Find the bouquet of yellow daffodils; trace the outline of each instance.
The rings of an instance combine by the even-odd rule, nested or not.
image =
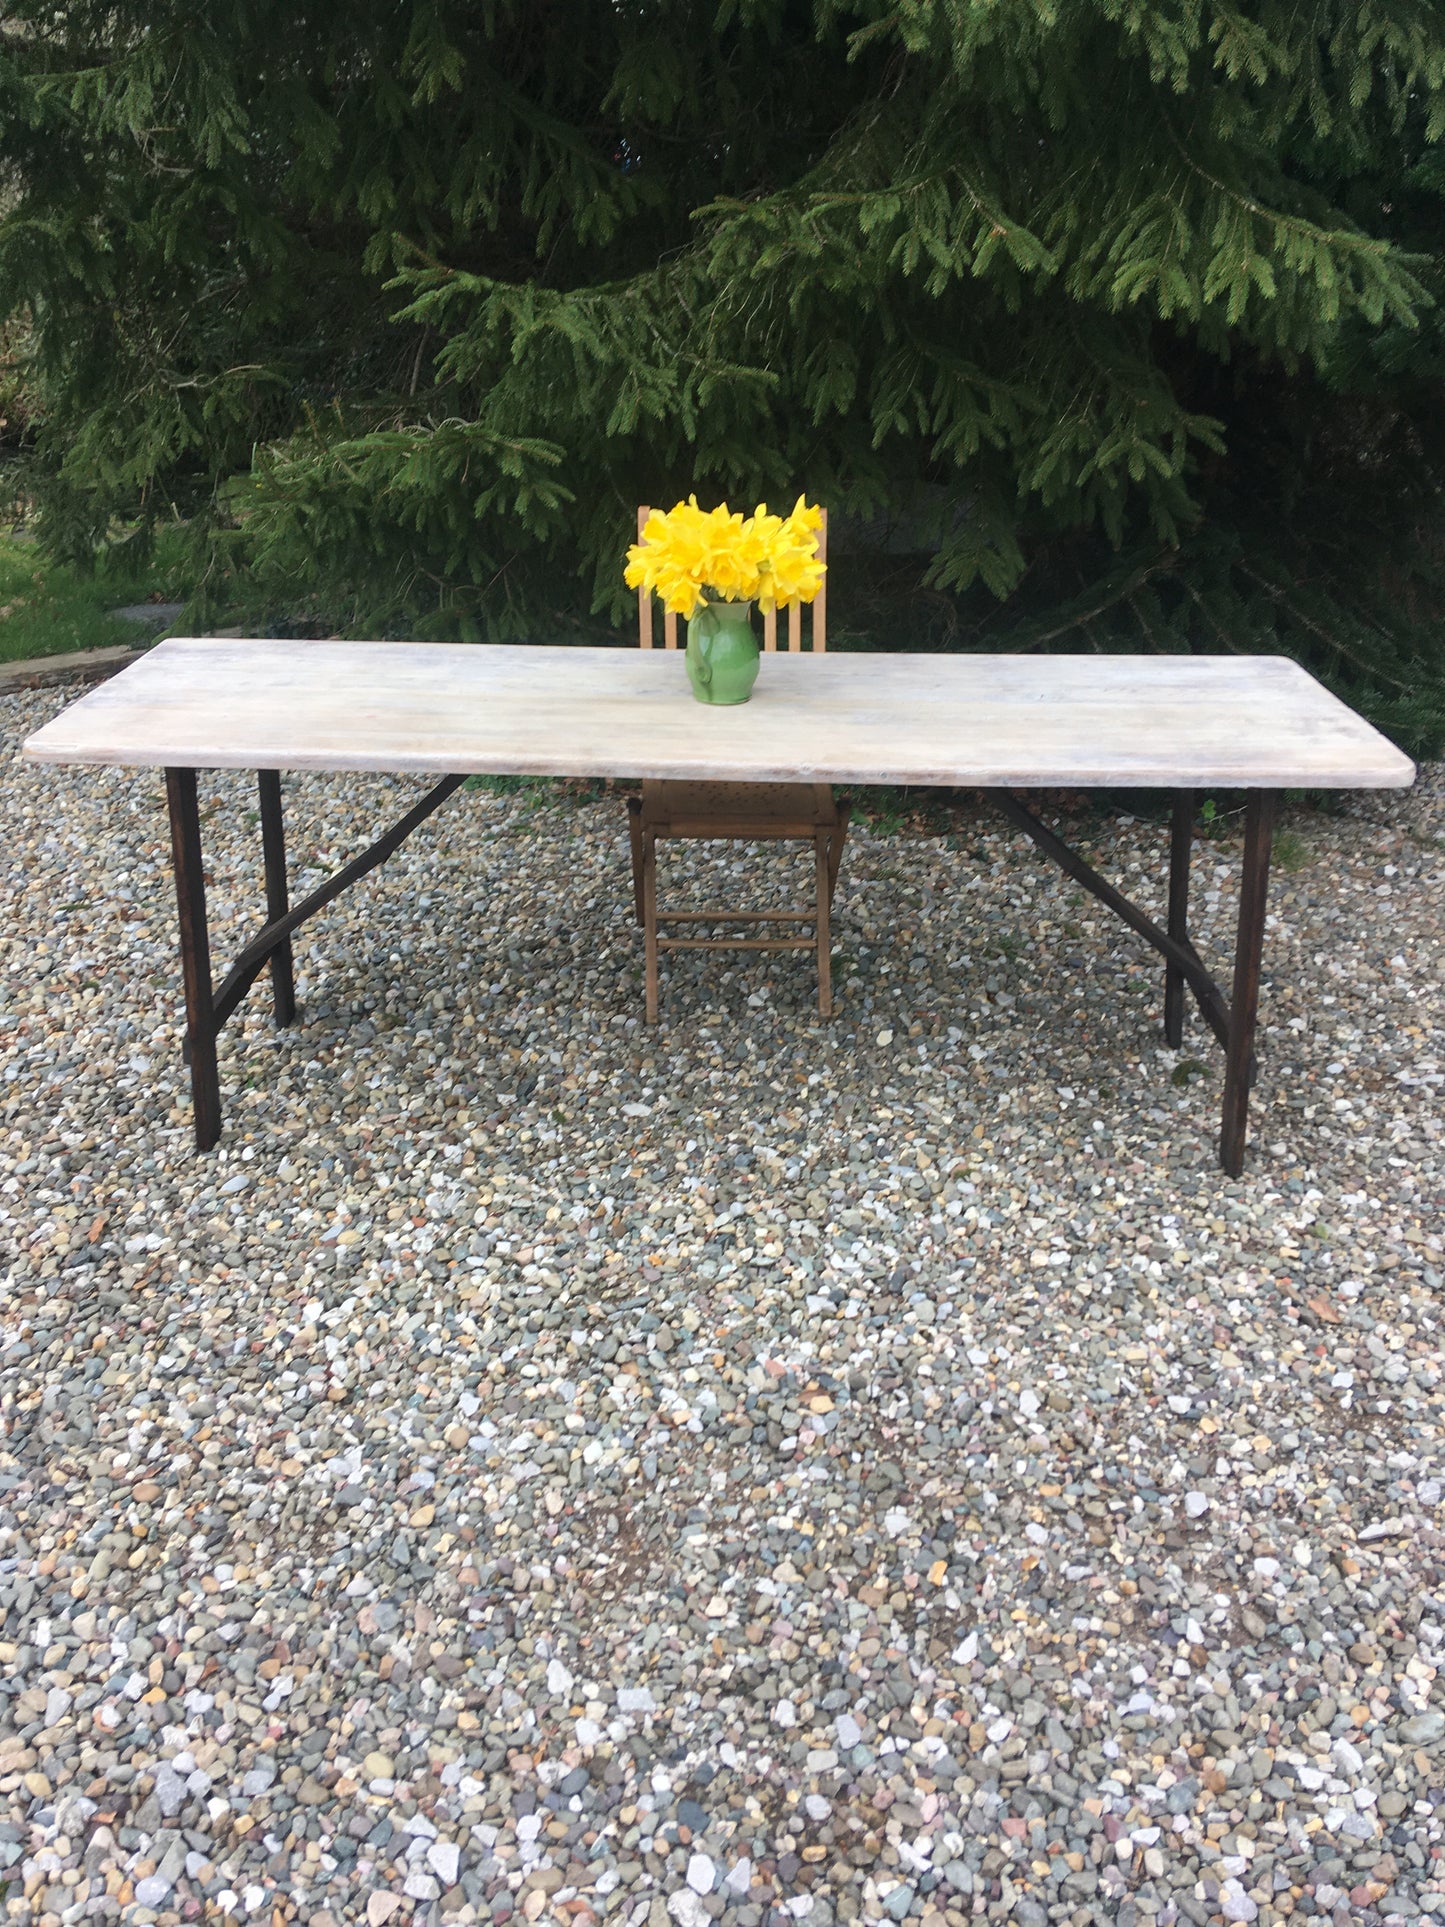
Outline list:
[[[800,495],[790,515],[781,518],[761,504],[751,516],[730,512],[725,503],[709,513],[699,509],[695,495],[666,513],[654,511],[647,520],[640,540],[628,550],[625,580],[630,589],[644,588],[660,596],[666,610],[691,619],[707,601],[757,601],[764,612],[802,602],[811,602],[819,592],[826,567],[817,554],[822,515]]]

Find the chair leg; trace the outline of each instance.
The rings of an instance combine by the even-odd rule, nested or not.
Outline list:
[[[659,999],[658,964],[658,932],[656,906],[656,836],[651,828],[643,828],[642,833],[642,905],[645,940],[645,1020],[649,1025],[657,1023]]]
[[[830,905],[834,894],[842,860],[847,831],[851,816],[851,801],[842,801],[837,807],[837,822],[830,838],[828,873],[828,894]]]
[[[828,1018],[832,1015],[830,902],[832,887],[831,846],[833,839],[826,831],[815,836],[816,908],[816,926],[819,1012],[821,1017]]]
[[[640,798],[630,797],[626,800],[628,809],[632,873],[636,921],[640,926],[645,922],[642,877],[642,806]]]

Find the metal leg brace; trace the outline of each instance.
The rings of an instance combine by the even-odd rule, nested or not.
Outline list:
[[[1188,889],[1195,796],[1183,790],[1175,796],[1171,828],[1168,923],[1166,931],[1101,876],[1011,794],[993,793],[1001,811],[1067,872],[1165,957],[1164,1032],[1172,1048],[1182,1044],[1185,988],[1189,989],[1227,1056],[1219,1160],[1231,1177],[1243,1173],[1249,1092],[1257,1076],[1255,1045],[1270,856],[1279,800],[1277,791],[1253,791],[1248,802],[1232,997],[1227,1000],[1194,947],[1188,931]]]

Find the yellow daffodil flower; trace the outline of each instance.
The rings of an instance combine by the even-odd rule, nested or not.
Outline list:
[[[817,556],[821,513],[800,495],[788,517],[776,516],[761,503],[750,518],[730,511],[725,503],[706,513],[699,508],[695,495],[666,513],[655,511],[648,518],[639,541],[628,549],[625,580],[630,589],[646,588],[661,598],[667,611],[691,618],[706,601],[757,601],[764,611],[812,601],[820,590],[826,566]]]

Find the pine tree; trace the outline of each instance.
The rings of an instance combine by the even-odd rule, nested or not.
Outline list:
[[[836,615],[874,646],[1289,650],[1415,747],[1437,748],[1445,734],[1442,374],[1445,370],[1445,9],[1428,0],[728,0],[530,0],[102,5],[23,2],[0,31],[0,310],[33,316],[38,425],[31,466],[47,542],[74,555],[176,513],[260,606],[359,632],[550,638],[594,634],[625,616],[619,564],[636,501],[779,499],[804,486],[835,515]]]

